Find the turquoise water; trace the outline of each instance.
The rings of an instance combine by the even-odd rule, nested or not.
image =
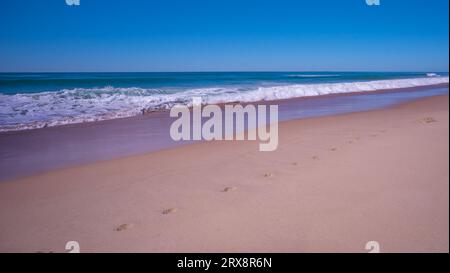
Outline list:
[[[57,92],[66,89],[74,89],[79,88],[90,89],[101,88],[111,86],[118,88],[131,88],[135,87],[155,90],[164,93],[181,92],[187,89],[194,88],[223,87],[249,89],[257,87],[296,84],[309,84],[366,81],[394,79],[402,79],[426,77],[427,72],[309,72],[197,72],[163,73],[156,72],[152,73],[0,73],[0,94],[37,93],[47,91]],[[436,72],[442,76],[448,76],[448,73]]]
[[[127,117],[140,114],[144,110],[168,109],[176,104],[190,105],[193,97],[201,97],[205,103],[216,103],[265,101],[332,94],[369,91],[431,85],[448,82],[448,73],[432,72],[397,73],[385,72],[203,72],[193,73],[0,73],[0,131],[16,130]]]

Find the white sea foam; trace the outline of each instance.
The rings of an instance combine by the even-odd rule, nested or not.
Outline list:
[[[182,92],[170,92],[154,89],[132,88],[119,88],[109,87],[85,89],[81,88],[51,92],[31,93],[10,95],[0,94],[0,131],[20,130],[67,124],[102,120],[133,116],[141,113],[142,109],[167,109],[176,104],[183,104],[190,105],[192,96],[200,96],[208,104],[232,102],[252,102],[264,100],[268,101],[273,100],[341,93],[360,92],[431,85],[449,82],[449,77],[435,76],[420,78],[338,83],[308,84],[302,84],[262,87],[244,91],[238,88],[232,88],[226,87],[189,89]]]

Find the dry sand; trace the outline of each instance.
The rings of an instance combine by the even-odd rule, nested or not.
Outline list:
[[[0,252],[64,252],[65,242],[74,240],[80,243],[81,252],[350,252],[366,252],[365,243],[374,240],[379,242],[382,252],[449,252],[449,113],[448,96],[438,96],[382,110],[284,122],[280,124],[279,147],[275,152],[259,152],[258,143],[245,141],[200,143],[138,156],[133,156],[54,171],[0,184]]]

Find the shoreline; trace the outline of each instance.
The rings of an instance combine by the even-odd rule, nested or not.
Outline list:
[[[425,90],[435,88],[448,88],[450,83],[442,83],[438,84],[420,86],[401,88],[383,89],[367,91],[361,91],[325,94],[312,96],[295,97],[283,99],[271,100],[262,100],[250,102],[241,102],[237,101],[224,103],[215,104],[222,107],[226,104],[238,104],[246,105],[251,104],[256,105],[263,104],[282,104],[288,102],[292,102],[294,103],[299,101],[338,97],[352,96],[356,95],[373,94],[380,94],[396,92],[403,92]],[[86,125],[87,126],[95,124],[117,120],[124,120],[135,119],[144,116],[150,118],[157,118],[168,113],[170,111],[166,109],[160,109],[154,110],[145,111],[141,114],[130,116],[121,117],[106,119],[102,119],[94,121],[78,122],[64,124],[60,124],[52,126],[47,126],[35,128],[13,129],[2,131],[0,131],[0,136],[4,134],[22,133],[24,132],[36,130],[44,130],[50,128],[60,128]]]
[[[51,127],[40,129],[0,133],[0,144],[4,153],[0,157],[0,184],[8,180],[67,167],[114,159],[126,156],[143,154],[196,143],[198,141],[173,141],[169,134],[169,128],[174,119],[169,117],[168,112],[158,112],[150,115],[144,115],[128,118]],[[279,121],[302,119],[317,116],[337,115],[343,113],[358,112],[395,106],[400,103],[413,100],[424,96],[441,94],[442,92],[428,94],[432,88],[428,87],[399,89],[394,91],[388,90],[376,92],[363,92],[359,94],[342,94],[318,96],[277,101],[279,105]],[[448,85],[437,86],[442,89],[448,94]],[[415,92],[421,96],[411,97]],[[271,101],[262,103],[275,103]]]
[[[330,116],[280,122],[280,146],[276,152],[260,153],[257,148],[257,143],[249,141],[217,141],[198,143],[141,155],[131,156],[52,171],[0,184],[0,212],[2,236],[0,246],[1,252],[64,252],[64,244],[70,240],[79,241],[82,252],[342,252],[365,252],[365,243],[374,239],[380,243],[382,252],[448,252],[448,94],[440,97],[426,98],[384,109]]]

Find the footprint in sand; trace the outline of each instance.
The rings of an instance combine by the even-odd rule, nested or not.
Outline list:
[[[167,208],[169,209],[164,209],[162,212],[162,214],[166,215],[169,214],[175,213],[179,210],[176,208]]]
[[[313,161],[314,160],[318,160],[320,158],[317,156],[312,156]]]
[[[130,223],[126,223],[128,224],[122,224],[118,226],[115,230],[116,231],[123,231],[128,230],[132,228],[133,228],[134,224]]]
[[[428,123],[426,124],[430,123],[433,123],[438,121],[432,117],[426,117],[421,120],[422,123]]]
[[[329,150],[332,151],[336,151],[338,149],[335,147],[333,147]]]
[[[225,187],[223,190],[223,192],[230,192],[238,190],[236,189],[238,188],[233,186],[231,187]]]

